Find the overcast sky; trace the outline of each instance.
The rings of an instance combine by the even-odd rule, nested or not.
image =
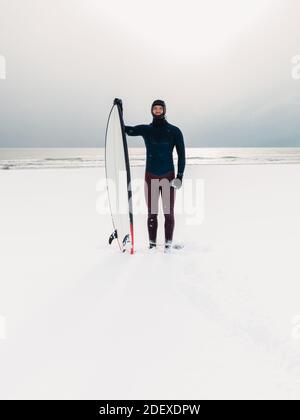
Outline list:
[[[92,147],[103,146],[107,118],[114,97],[123,98],[125,125],[147,124],[151,122],[150,105],[154,99],[165,99],[167,106],[167,120],[182,130],[187,146],[300,146],[300,81],[292,78],[292,58],[300,54],[300,0],[105,0],[0,0],[0,68],[6,61],[6,80],[0,80],[0,147]],[[141,139],[130,139],[130,145],[141,145]]]

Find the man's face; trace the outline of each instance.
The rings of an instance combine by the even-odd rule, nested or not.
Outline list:
[[[160,105],[155,105],[152,110],[153,114],[158,116],[163,114],[163,107]]]

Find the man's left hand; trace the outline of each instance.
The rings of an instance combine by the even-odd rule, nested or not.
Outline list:
[[[177,190],[181,188],[182,184],[182,182],[178,177],[174,179],[171,182],[171,186],[175,189]]]

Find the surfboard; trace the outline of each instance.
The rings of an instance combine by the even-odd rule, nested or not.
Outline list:
[[[116,239],[121,252],[129,251],[132,255],[134,252],[134,238],[133,219],[132,200],[131,179],[129,158],[127,142],[123,118],[123,114],[122,99],[115,98],[111,109],[109,115],[106,128],[105,141],[105,167],[108,198],[112,220],[113,227],[113,231],[109,238],[109,245]]]

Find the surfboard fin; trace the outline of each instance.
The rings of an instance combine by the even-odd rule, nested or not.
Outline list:
[[[109,240],[109,244],[110,244],[112,243],[114,239],[118,237],[117,232],[117,230],[116,230],[110,235]]]
[[[122,243],[125,248],[126,244],[130,242],[130,238],[128,233],[127,236],[126,234],[122,242]]]

